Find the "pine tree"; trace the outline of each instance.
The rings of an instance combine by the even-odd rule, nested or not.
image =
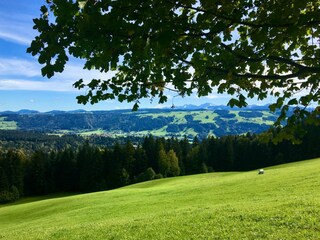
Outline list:
[[[76,191],[78,186],[76,184],[78,180],[77,171],[77,166],[75,158],[75,154],[71,148],[68,148],[59,153],[56,160],[54,175],[56,190],[61,191],[65,191],[69,192],[72,191]]]
[[[146,153],[149,165],[151,167],[157,172],[159,171],[158,166],[157,158],[159,157],[157,155],[158,153],[155,140],[153,136],[151,135],[147,136],[146,136],[143,142],[142,146]]]
[[[225,143],[224,141],[226,154],[225,156],[225,160],[224,169],[228,171],[233,170],[234,162],[234,150],[233,141],[233,137],[229,136],[225,138]]]
[[[31,157],[29,161],[26,164],[25,184],[25,188],[27,193],[27,195],[40,195],[48,193],[48,183],[47,179],[49,170],[47,164],[48,157],[47,154],[42,151],[38,150],[39,151],[34,152]]]
[[[79,149],[79,151],[77,155],[77,159],[79,175],[79,187],[80,191],[89,192],[107,189],[106,188],[106,184],[104,178],[104,162],[102,158],[102,155],[97,147],[90,146],[87,142]]]
[[[10,187],[14,187],[19,191],[19,195],[23,195],[23,163],[26,159],[26,157],[22,150],[9,150],[5,156],[5,163],[6,163],[4,167],[8,178],[9,185]]]
[[[0,166],[0,192],[4,191],[8,191],[9,189],[9,184],[6,173],[5,173],[4,169]]]
[[[149,168],[147,156],[145,150],[139,146],[135,149],[134,157],[135,161],[133,165],[133,169],[132,176],[137,176],[142,173],[148,168]]]

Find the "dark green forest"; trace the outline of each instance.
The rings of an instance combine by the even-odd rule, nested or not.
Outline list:
[[[191,143],[186,137],[182,139],[172,138],[159,138],[149,135],[142,139],[117,139],[119,140],[98,137],[94,140],[71,135],[59,137],[36,132],[6,131],[0,133],[1,148],[0,153],[0,203],[13,202],[23,196],[31,196],[42,195],[59,192],[68,192],[81,193],[112,189],[134,183],[160,178],[178,176],[216,171],[246,171],[274,165],[318,157],[320,156],[320,127],[306,127],[307,132],[304,136],[300,144],[294,144],[288,141],[283,141],[277,144],[261,140],[261,135],[249,134],[239,136],[209,137],[201,140],[195,137]]]

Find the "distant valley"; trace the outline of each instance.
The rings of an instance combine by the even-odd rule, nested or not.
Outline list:
[[[268,106],[253,106],[246,108],[231,108],[223,106],[213,106],[209,104],[205,104],[200,106],[187,105],[170,109],[141,109],[135,112],[128,110],[96,111],[86,111],[82,110],[70,111],[52,111],[44,113],[30,110],[23,110],[16,112],[12,112],[8,111],[0,113],[0,129],[5,130],[28,130],[39,131],[54,134],[72,134],[89,135],[122,136],[144,136],[150,134],[161,137],[176,137],[181,138],[186,136],[191,140],[195,135],[202,139],[210,135],[218,137],[226,135],[234,135],[243,134],[248,132],[255,133],[259,133],[268,129],[277,118],[277,114],[269,112]]]

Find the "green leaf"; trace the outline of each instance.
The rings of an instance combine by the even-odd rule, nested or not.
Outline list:
[[[298,102],[296,98],[292,99],[288,102],[288,105],[298,105]]]
[[[84,104],[88,103],[89,99],[89,97],[84,95],[79,95],[81,96],[77,96],[76,98],[79,104]]]
[[[133,111],[137,111],[139,108],[139,104],[136,102],[133,107],[132,109]]]
[[[91,80],[91,81],[88,85],[89,88],[93,89],[97,88],[101,81],[97,79],[95,79]]]
[[[84,84],[83,83],[83,79],[81,79],[77,81],[73,84],[74,87],[80,89],[84,87],[86,85]]]

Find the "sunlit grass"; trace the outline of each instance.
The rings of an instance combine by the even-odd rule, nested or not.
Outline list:
[[[212,111],[197,111],[193,119],[196,121],[201,121],[199,122],[203,124],[207,123],[211,123],[215,124],[214,118],[218,117],[219,115],[216,113]]]
[[[97,130],[93,130],[81,131],[79,134],[79,135],[84,136],[98,135],[102,135],[106,134],[106,131],[102,129],[95,129]]]
[[[135,133],[131,135],[139,136],[144,137],[142,136],[150,135],[150,134],[154,136],[161,137],[165,137],[167,134],[167,130],[166,132],[167,126],[164,126],[164,127],[157,129],[151,130],[139,131],[133,132]]]
[[[187,123],[186,119],[185,118],[186,115],[190,115],[192,113],[189,111],[171,111],[173,112],[169,112],[153,113],[147,113],[139,114],[137,115],[143,118],[144,117],[150,117],[153,119],[155,119],[161,117],[173,117],[173,119],[172,123],[175,124],[183,124]]]
[[[14,121],[8,121],[7,122],[6,117],[0,117],[0,130],[16,130],[17,128],[17,123]]]
[[[256,171],[245,172],[213,173],[157,180],[138,184],[111,191],[65,197],[5,206],[0,208],[0,238],[7,239],[319,239],[320,223],[320,159],[313,160],[267,168],[264,175],[258,175]]]

